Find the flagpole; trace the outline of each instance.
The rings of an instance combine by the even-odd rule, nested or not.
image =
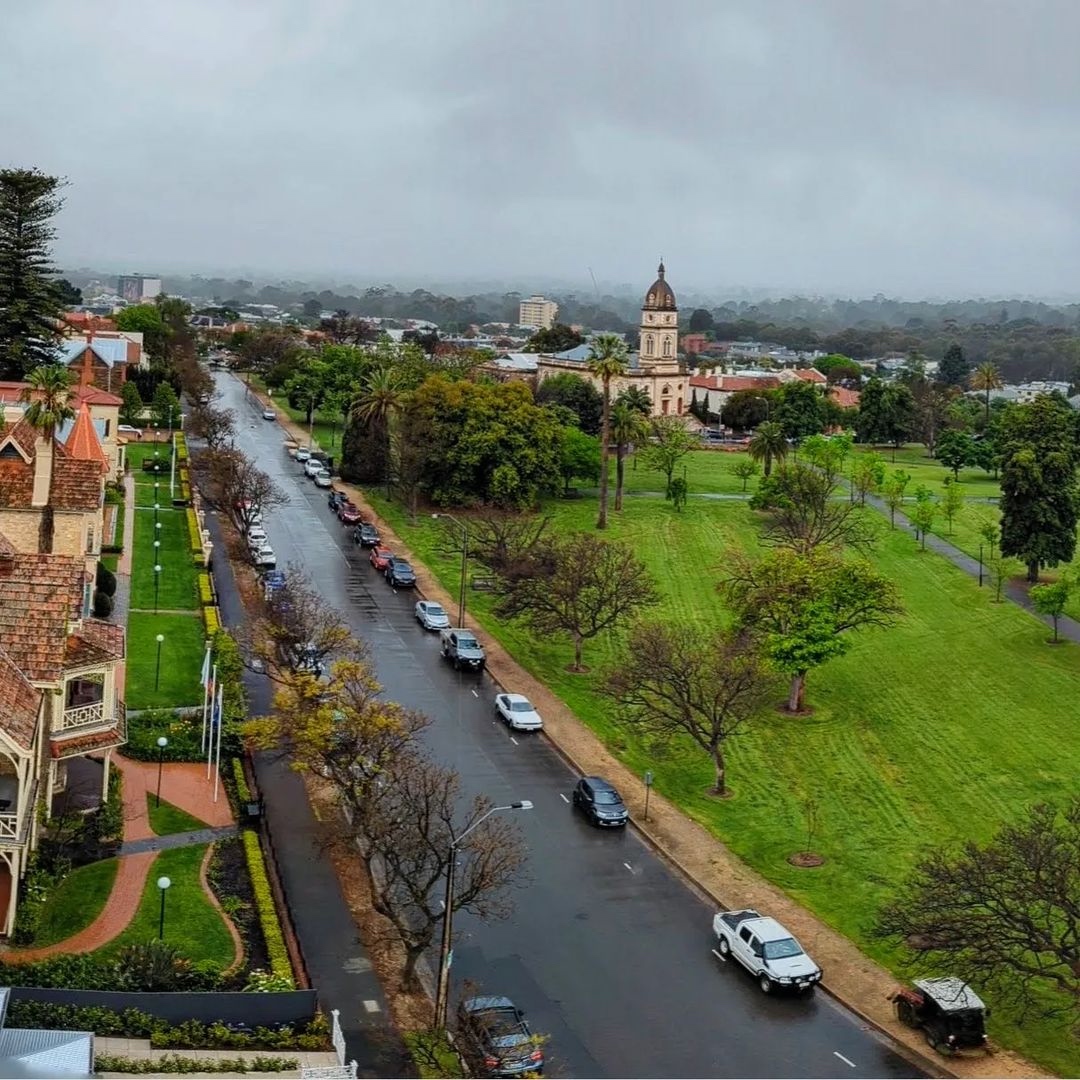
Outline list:
[[[206,777],[209,782],[211,775],[214,741],[214,725],[217,714],[217,702],[211,701],[209,736],[207,742],[207,770]],[[220,692],[215,685],[215,691],[220,700]]]
[[[204,698],[202,714],[201,750],[205,749],[207,733],[207,724],[209,700],[211,693],[211,686],[216,685],[216,664],[213,668],[213,675],[210,674],[210,659],[212,644],[208,640],[204,662]]]
[[[172,434],[172,441],[171,467],[170,472],[170,499],[174,498],[175,467],[176,457],[176,451],[175,434]]]
[[[217,741],[216,764],[214,774],[214,779],[213,802],[217,803],[218,797],[220,774],[221,744],[223,721],[223,705],[221,697],[221,691],[219,691],[219,707],[217,717]]]

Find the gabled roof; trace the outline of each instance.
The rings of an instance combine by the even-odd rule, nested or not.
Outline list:
[[[59,362],[69,365],[84,355],[87,349],[91,350],[95,357],[110,368],[118,364],[126,364],[128,359],[127,340],[121,337],[108,337],[92,336],[89,342],[85,338],[63,341],[59,348]]]
[[[827,377],[815,368],[795,368],[791,370],[797,378],[803,381],[821,385],[827,383]]]
[[[5,1028],[0,1034],[0,1076],[44,1076],[70,1078],[94,1077],[93,1050],[94,1037],[92,1033],[58,1030]]]
[[[861,394],[857,391],[851,390],[847,388],[839,386],[833,386],[828,392],[828,396],[837,402],[842,408],[851,408],[859,405],[861,398]]]
[[[774,376],[742,376],[720,375],[718,376],[695,376],[690,379],[690,386],[720,391],[727,393],[750,390],[764,390],[774,388],[779,385],[779,380]]]
[[[101,505],[103,494],[103,470],[99,461],[78,460],[58,454],[55,460],[51,501],[56,510],[89,512],[95,510]]]
[[[58,432],[57,437],[71,457],[76,460],[97,462],[105,472],[108,468],[108,459],[101,445],[95,425],[90,413],[88,405],[84,402],[80,407],[73,421],[66,422]]]
[[[42,691],[32,686],[23,673],[6,652],[0,649],[0,727],[16,743],[27,750],[31,750],[37,726],[42,696]]]
[[[69,625],[82,617],[83,591],[85,572],[83,560],[63,555],[35,553],[17,553],[0,557],[0,646],[28,679],[34,682],[55,682],[60,679],[63,669]]]
[[[125,654],[125,635],[122,627],[96,619],[87,618],[82,623],[79,629],[68,635],[65,645],[64,665],[66,669],[96,665],[123,659]]]
[[[74,404],[85,403],[91,405],[118,406],[122,405],[122,399],[118,396],[91,385],[80,385],[72,388],[71,399]]]

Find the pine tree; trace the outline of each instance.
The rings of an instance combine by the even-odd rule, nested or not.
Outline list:
[[[6,379],[21,380],[28,371],[55,360],[55,346],[59,336],[56,322],[62,310],[61,297],[54,280],[56,270],[51,264],[50,246],[55,233],[50,221],[63,205],[59,193],[63,181],[34,169],[0,169],[0,373]]]
[[[938,370],[938,380],[948,386],[963,386],[967,383],[970,371],[962,346],[957,343],[953,343],[946,349]]]

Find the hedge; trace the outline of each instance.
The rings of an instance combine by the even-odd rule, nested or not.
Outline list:
[[[202,538],[198,520],[195,510],[189,506],[186,511],[187,521],[192,554],[198,556],[202,554],[203,550]]]
[[[216,606],[203,606],[202,613],[207,636],[212,636],[221,631],[221,625],[218,610]]]
[[[257,833],[251,830],[243,830],[243,843],[260,923],[266,946],[272,974],[292,978],[293,972],[270,886]]]
[[[204,606],[213,605],[214,601],[213,591],[209,573],[205,572],[201,572],[197,576],[200,600]]]
[[[188,459],[188,452],[186,444],[186,438],[181,432],[176,432],[173,437],[176,448],[176,454],[178,462],[186,462]]]
[[[245,776],[242,759],[238,757],[233,759],[232,764],[234,779],[236,784],[237,796],[237,800],[242,807],[253,801],[252,795]]]
[[[251,1059],[227,1058],[212,1060],[191,1058],[169,1053],[157,1059],[127,1057],[101,1054],[95,1055],[94,1068],[97,1073],[151,1074],[158,1075],[256,1072],[261,1073],[295,1072],[299,1067],[296,1059],[258,1056]]]

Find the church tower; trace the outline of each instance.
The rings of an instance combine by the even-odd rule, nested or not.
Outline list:
[[[647,292],[642,308],[642,314],[639,332],[639,362],[642,367],[676,365],[678,350],[678,311],[675,295],[665,279],[665,267],[661,259],[658,269],[658,278]]]

